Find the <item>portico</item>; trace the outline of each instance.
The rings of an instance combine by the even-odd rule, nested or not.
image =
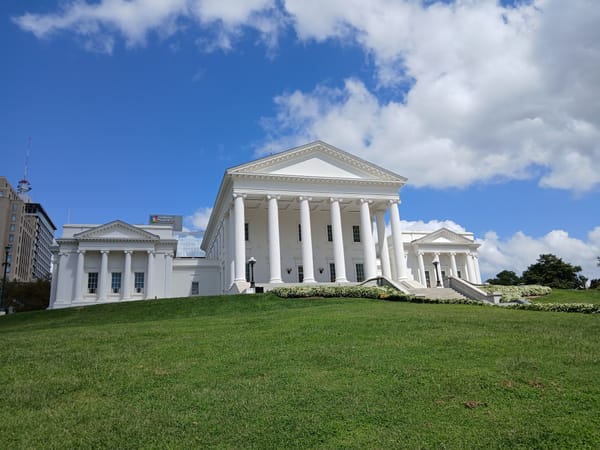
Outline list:
[[[288,282],[314,283],[319,282],[341,283],[362,281],[381,274],[398,281],[408,279],[400,222],[398,190],[405,184],[406,179],[321,142],[311,144],[236,167],[226,171],[202,244],[208,258],[220,259],[233,276],[224,277],[223,291],[227,292],[231,289],[242,291],[247,281],[246,261],[251,255],[257,262],[255,267],[257,282],[273,284]],[[386,232],[386,215],[392,226],[391,252],[389,248]],[[374,234],[382,238],[375,241]]]

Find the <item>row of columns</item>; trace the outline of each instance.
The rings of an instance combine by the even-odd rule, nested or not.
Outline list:
[[[479,271],[479,265],[476,261],[478,257],[475,253],[468,252],[463,253],[466,258],[467,271],[466,276],[467,281],[478,284],[481,284],[481,275]],[[424,260],[423,255],[428,252],[418,251],[417,254],[418,258],[419,276],[422,284],[426,285],[426,280]],[[456,258],[457,252],[449,252],[450,257],[451,267],[451,276],[458,277],[458,270]],[[439,262],[439,256],[445,254],[440,252],[431,252],[434,256]],[[440,272],[435,274],[436,278],[441,280],[441,266],[438,265]]]
[[[98,287],[97,296],[99,301],[105,301],[110,288],[110,278],[108,268],[108,259],[109,253],[117,251],[101,250],[101,261],[98,279]],[[124,263],[122,275],[121,294],[121,299],[127,299],[131,298],[132,290],[133,273],[132,268],[132,250],[124,250]],[[85,260],[86,250],[77,250],[77,261],[75,277],[75,293],[74,297],[75,301],[82,301],[85,287]],[[152,298],[154,290],[154,282],[153,278],[155,261],[155,251],[147,250],[147,264],[144,279],[144,298],[148,299]],[[165,272],[171,274],[173,253],[165,253],[166,267]],[[170,292],[170,276],[167,276],[165,282],[165,293]]]
[[[401,233],[400,221],[397,201],[390,201],[388,207],[392,229],[394,256],[396,273],[392,274],[385,227],[385,211],[378,209],[376,216],[383,276],[398,280],[407,279],[407,272]],[[232,271],[234,275],[232,282],[242,282],[246,280],[245,267],[245,215],[244,194],[234,194],[233,211],[233,230],[234,254]],[[281,283],[281,265],[278,197],[268,195],[268,234],[270,269],[269,283]],[[305,283],[315,283],[310,208],[311,197],[300,196],[298,199],[300,206],[301,249]],[[360,221],[364,260],[365,278],[369,279],[377,276],[376,250],[373,238],[370,205],[371,201],[360,198]],[[336,282],[347,282],[340,202],[339,198],[330,198],[330,209]]]

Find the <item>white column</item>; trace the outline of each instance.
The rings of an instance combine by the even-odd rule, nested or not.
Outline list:
[[[132,267],[131,263],[132,259],[132,250],[125,250],[124,252],[125,258],[123,274],[122,294],[121,297],[123,299],[127,299],[131,298]]]
[[[396,280],[404,280],[408,278],[407,273],[405,254],[403,246],[402,234],[400,222],[399,209],[398,210],[399,204],[393,201],[390,202],[389,210],[392,234],[394,254],[394,258],[396,265]]]
[[[363,247],[365,271],[365,279],[375,278],[377,274],[376,269],[376,257],[371,224],[371,220],[368,200],[362,199],[361,198],[360,203],[361,238],[363,243]]]
[[[101,250],[101,265],[99,277],[98,296],[98,301],[105,301],[107,297],[108,273],[108,258],[109,250]]]
[[[379,252],[381,263],[382,275],[387,278],[392,279],[388,246],[385,225],[384,211],[378,210],[376,213],[376,217],[378,240]]]
[[[246,281],[245,272],[245,220],[244,197],[238,194],[234,194],[234,235],[235,257],[235,275],[234,282],[242,282]]]
[[[53,309],[53,307],[56,301],[56,294],[57,290],[59,269],[60,262],[60,254],[52,254],[51,258],[52,264],[52,270],[51,289],[49,307],[49,309]]]
[[[338,283],[347,282],[345,261],[341,215],[340,205],[338,199],[330,198],[331,206],[331,217],[333,240],[334,260],[336,279],[334,280]]]
[[[173,253],[169,252],[165,254],[165,264],[164,287],[164,298],[168,298],[171,297],[171,281],[172,275],[173,257]]]
[[[474,270],[473,265],[473,261],[472,261],[470,252],[467,252],[466,256],[468,273],[468,281],[474,283],[476,283],[476,279]]]
[[[417,252],[418,258],[419,273],[420,279],[420,283],[424,286],[426,287],[426,280],[424,264],[423,257],[423,252],[419,251]]]
[[[77,265],[75,277],[75,284],[74,301],[82,301],[83,297],[83,286],[84,266],[85,250],[78,250],[77,254]]]
[[[235,226],[234,213],[232,208],[230,208],[229,221],[229,258],[227,262],[229,266],[229,285],[227,286],[228,290],[234,284],[235,278]]]
[[[145,299],[152,299],[154,295],[154,275],[155,255],[155,251],[151,250],[147,250],[147,264],[145,280]]]
[[[451,264],[452,276],[458,278],[458,273],[456,261],[456,254],[455,252],[451,252],[450,255],[451,260]]]
[[[268,196],[268,223],[269,245],[269,249],[270,283],[282,283],[281,274],[280,240],[279,218],[278,207],[278,199],[273,196]]]
[[[315,283],[314,274],[311,225],[310,214],[309,199],[300,196],[300,218],[301,226],[302,248],[302,257],[304,277],[303,280],[304,283]]]
[[[480,269],[478,259],[478,255],[476,254],[472,254],[474,270],[475,274],[476,281],[474,281],[478,284],[482,284]]]

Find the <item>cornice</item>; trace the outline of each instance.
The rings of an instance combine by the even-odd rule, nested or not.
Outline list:
[[[317,182],[321,184],[334,185],[367,185],[390,186],[400,186],[404,183],[398,180],[366,179],[339,178],[317,177],[298,176],[262,173],[232,173],[231,176],[235,179],[251,179],[268,181],[291,182],[313,184]]]

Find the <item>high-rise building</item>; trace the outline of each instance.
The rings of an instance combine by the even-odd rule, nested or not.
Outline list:
[[[35,242],[33,254],[33,260],[32,275],[34,279],[39,279],[48,277],[51,272],[51,257],[52,259],[51,247],[53,243],[56,228],[41,204],[37,203],[25,203],[25,216],[34,222],[35,230]]]
[[[51,270],[50,257],[50,249],[56,228],[42,206],[37,203],[31,203],[28,194],[29,188],[24,192],[16,192],[5,177],[0,177],[0,243],[2,251],[2,262],[4,262],[6,248],[10,246],[7,271],[7,279],[13,281],[30,281],[48,276]]]

